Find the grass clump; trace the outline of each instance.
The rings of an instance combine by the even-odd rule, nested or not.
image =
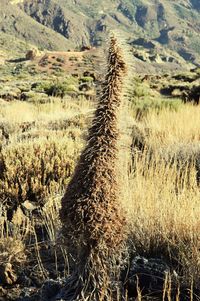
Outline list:
[[[152,159],[150,164],[146,164],[145,156],[135,155],[136,168],[129,178],[129,190],[127,196],[125,205],[128,211],[129,216],[132,246],[132,251],[135,250],[135,254],[139,254],[148,258],[162,258],[175,268],[179,277],[180,285],[184,287],[190,287],[191,279],[193,279],[196,288],[198,288],[199,278],[199,259],[200,255],[199,251],[199,239],[197,234],[199,230],[199,207],[198,203],[199,195],[199,189],[195,177],[195,168],[192,164],[180,172],[176,158],[173,163],[167,164],[165,160],[155,155]],[[181,186],[176,184],[181,182]],[[148,191],[148,193],[143,192]]]

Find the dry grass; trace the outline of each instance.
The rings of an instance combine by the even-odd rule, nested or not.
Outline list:
[[[200,191],[196,181],[196,170],[193,164],[188,165],[184,172],[180,172],[175,161],[168,164],[157,153],[151,163],[147,165],[145,157],[140,153],[136,154],[134,171],[131,166],[130,151],[122,146],[121,176],[124,189],[121,197],[123,206],[126,210],[129,223],[131,247],[131,252],[149,257],[163,257],[169,262],[173,264],[180,276],[180,280],[188,286],[198,287],[200,271],[200,240],[198,235],[200,228]],[[3,103],[0,109],[1,124],[8,133],[10,138],[5,138],[2,130],[2,135],[0,156],[6,165],[6,172],[0,174],[0,181],[1,201],[8,200],[8,191],[11,198],[19,203],[27,200],[28,180],[30,175],[33,182],[36,187],[35,192],[42,192],[35,202],[50,198],[54,199],[56,194],[61,192],[68,181],[76,161],[84,144],[84,136],[94,105],[84,99],[80,102],[75,100],[67,100],[63,101],[53,98],[49,104],[32,104],[23,102]],[[181,105],[177,111],[166,109],[157,113],[151,109],[144,120],[137,124],[142,129],[149,128],[147,138],[148,144],[155,149],[161,148],[173,150],[194,147],[199,147],[200,129],[200,107],[189,105]],[[23,266],[27,253],[30,249],[24,235],[24,228],[32,233],[33,229],[25,221],[18,225],[15,232],[5,233],[4,214],[2,214],[0,245],[3,254],[8,257],[1,259],[18,267],[19,265]],[[56,197],[56,206],[47,204],[42,211],[42,218],[48,233],[48,241],[56,262],[60,250],[55,250],[55,242],[60,224],[58,217],[59,205]],[[48,186],[42,184],[41,177],[43,173],[46,179],[49,172],[54,177]],[[46,271],[38,248],[37,255],[41,270]],[[68,274],[68,262],[66,254],[62,249],[65,265],[65,274]],[[129,109],[128,121],[135,123],[131,118],[135,114]],[[20,126],[26,122],[31,125],[24,131]],[[23,192],[20,196],[16,186],[20,183]],[[66,166],[69,162],[71,170],[67,175]],[[48,162],[41,169],[41,160]],[[16,252],[20,254],[16,264],[12,258],[18,258]],[[130,134],[125,132],[125,139],[129,139]],[[12,223],[20,218],[13,217]],[[129,173],[125,172],[126,166]],[[58,178],[57,183],[54,176]],[[178,185],[180,179],[182,184]]]
[[[85,100],[85,97],[81,100],[77,100],[65,97],[62,101],[60,98],[53,97],[49,97],[49,102],[44,104],[40,103],[36,104],[26,102],[14,101],[10,103],[6,102],[2,102],[0,109],[0,118],[1,122],[6,122],[10,124],[17,124],[25,122],[34,122],[42,124],[52,121],[59,120],[70,119],[77,115],[87,114],[91,111],[93,107],[90,101]]]
[[[180,106],[179,110],[175,111],[170,111],[172,110],[166,109],[162,110],[158,115],[157,112],[149,112],[144,122],[144,126],[149,129],[151,134],[149,138],[151,145],[155,145],[156,148],[160,146],[165,146],[181,144],[199,143],[200,139],[200,106],[194,106],[187,104],[189,105]]]
[[[126,208],[130,223],[130,229],[134,236],[133,242],[143,254],[164,252],[163,247],[169,246],[165,250],[166,254],[172,252],[172,257],[177,254],[173,254],[173,246],[177,252],[180,246],[185,244],[186,250],[189,256],[196,244],[196,251],[199,247],[198,234],[200,224],[199,220],[200,208],[199,202],[200,192],[195,179],[195,168],[190,173],[189,186],[188,184],[187,169],[184,175],[180,175],[175,162],[173,166],[166,166],[165,162],[158,161],[153,163],[147,168],[144,161],[139,156],[136,166],[136,170],[124,179],[127,193],[124,205]],[[177,189],[177,175],[185,179],[186,185]],[[192,267],[194,263],[188,259],[188,264]],[[192,243],[194,247],[190,249],[188,242]],[[173,259],[178,261],[178,257]],[[195,268],[199,267],[195,264]]]
[[[134,152],[134,168],[130,167],[130,156],[124,156],[124,165],[129,166],[129,174],[123,176],[124,189],[126,193],[123,199],[123,204],[126,209],[130,225],[131,241],[133,254],[138,254],[150,257],[156,257],[163,258],[175,267],[180,277],[179,279],[184,285],[189,287],[192,281],[194,287],[199,287],[200,265],[200,240],[198,235],[200,228],[200,206],[199,202],[200,194],[199,185],[197,181],[198,166],[200,158],[199,145],[200,130],[199,113],[200,108],[191,105],[181,106],[177,112],[169,110],[164,110],[158,114],[153,111],[149,112],[145,120],[137,125],[142,129],[148,128],[148,135],[146,135],[146,145],[143,151]],[[153,154],[150,161],[147,161],[147,156],[149,151]],[[166,160],[167,154],[174,154],[168,157],[174,160]],[[185,168],[180,168],[181,162]]]

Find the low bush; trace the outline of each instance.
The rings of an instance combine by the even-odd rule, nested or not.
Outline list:
[[[152,110],[157,112],[158,113],[163,110],[166,109],[174,110],[177,111],[182,102],[180,99],[161,98],[157,97],[158,98],[147,97],[143,97],[142,102],[140,99],[134,98],[132,101],[132,106],[135,112],[135,116],[137,120],[140,120],[146,116]]]
[[[66,95],[67,91],[67,86],[61,83],[54,83],[56,84],[51,84],[48,86],[47,86],[44,88],[45,92],[48,96],[54,96],[63,98]]]
[[[49,141],[44,139],[43,141],[33,142],[24,142],[16,146],[8,147],[0,152],[0,200],[10,208],[15,208],[15,206],[27,200],[40,204],[44,204],[46,197],[50,194],[55,194],[65,188],[73,170],[75,157],[74,159],[73,154],[75,153],[75,142],[71,139],[67,139],[66,142],[62,141]]]
[[[84,83],[89,83],[93,82],[94,78],[93,80],[93,77],[89,76],[84,76],[80,78],[80,81]]]
[[[70,92],[72,91],[76,92],[77,90],[78,82],[77,78],[72,77],[68,77],[63,81],[55,81],[57,82],[49,81],[44,81],[40,83],[34,83],[34,85],[32,89],[37,92],[44,93],[45,93],[49,96],[61,97],[62,98]]]

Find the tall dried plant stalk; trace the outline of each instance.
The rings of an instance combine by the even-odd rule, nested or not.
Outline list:
[[[113,265],[119,257],[122,250],[122,246],[125,239],[125,219],[119,204],[119,186],[117,172],[119,129],[119,119],[120,107],[123,97],[123,83],[127,70],[122,51],[116,38],[112,36],[110,39],[110,43],[108,55],[108,68],[99,98],[99,102],[89,133],[87,144],[81,155],[73,176],[68,186],[65,194],[62,200],[62,206],[60,211],[60,215],[63,226],[63,233],[66,239],[69,250],[73,255],[76,265],[71,281],[66,294],[66,300],[83,300],[83,297],[92,300],[111,300],[110,283],[113,271]]]

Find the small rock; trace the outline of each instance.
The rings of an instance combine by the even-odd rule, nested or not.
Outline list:
[[[38,289],[37,289],[33,287],[28,288],[24,287],[26,288],[22,288],[21,291],[20,296],[18,296],[18,297],[13,300],[15,301],[39,301],[40,299],[40,298],[39,294]]]

